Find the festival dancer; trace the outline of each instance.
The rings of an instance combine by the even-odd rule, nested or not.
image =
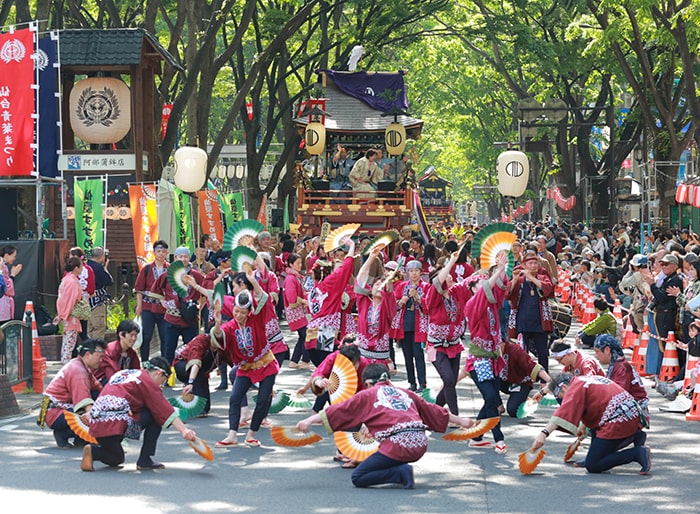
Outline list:
[[[99,368],[94,371],[94,376],[102,385],[106,384],[113,374],[123,369],[141,369],[141,364],[138,354],[133,348],[139,333],[140,329],[139,325],[132,320],[127,319],[120,322],[117,328],[117,333],[118,339],[106,345],[104,357]]]
[[[505,362],[505,367],[500,371],[501,385],[501,392],[509,395],[505,411],[512,417],[517,417],[518,407],[527,400],[534,386],[534,381],[550,382],[551,378],[541,365],[534,360],[531,355],[518,344],[503,340],[501,340],[501,353]],[[538,393],[540,398],[542,394]]]
[[[308,431],[312,423],[323,422],[328,432],[351,429],[364,423],[371,434],[379,443],[379,449],[356,468],[351,477],[354,487],[364,487],[383,484],[400,484],[405,489],[415,488],[413,468],[409,463],[419,460],[427,450],[428,441],[426,430],[445,432],[451,422],[466,428],[473,426],[473,421],[455,416],[439,406],[427,402],[414,392],[394,387],[389,378],[389,370],[384,364],[376,363],[370,365],[363,371],[362,380],[367,388],[345,401],[328,407],[322,412],[313,415],[299,422],[296,427],[301,431]]]
[[[142,343],[140,349],[141,362],[147,361],[150,356],[150,343],[155,329],[157,328],[161,347],[159,353],[164,354],[165,336],[165,330],[164,319],[165,309],[160,303],[161,295],[152,293],[151,289],[160,276],[166,273],[169,264],[166,259],[168,255],[168,244],[162,240],[157,240],[154,244],[153,249],[155,260],[141,268],[137,276],[134,286],[136,294],[136,301],[135,314],[142,317]]]
[[[186,344],[180,346],[176,351],[172,365],[179,380],[186,384],[182,391],[183,396],[191,393],[207,399],[202,414],[198,417],[207,417],[211,406],[211,397],[209,387],[209,381],[210,373],[218,367],[219,363],[227,354],[219,344],[207,334],[199,334]]]
[[[290,359],[289,368],[296,369],[302,367],[307,368],[309,357],[305,348],[308,321],[307,316],[309,314],[308,307],[308,301],[303,286],[303,278],[301,274],[302,260],[297,254],[292,253],[288,255],[286,265],[286,276],[284,280],[283,295],[285,315],[290,331],[296,331],[298,335],[298,339]],[[307,358],[300,364],[299,362],[303,357]]]
[[[167,380],[170,373],[170,364],[160,355],[144,363],[144,369],[131,369],[118,371],[110,380],[97,399],[89,414],[89,430],[91,435],[97,439],[98,444],[85,444],[80,469],[87,472],[93,471],[93,461],[97,460],[112,467],[121,465],[125,459],[122,441],[124,437],[138,439],[143,429],[143,441],[137,463],[137,470],[147,470],[164,469],[165,465],[153,460],[161,430],[171,425],[177,429],[185,440],[192,441],[196,440],[196,433],[187,427],[179,418],[173,407],[164,397],[161,389]]]
[[[550,356],[563,366],[562,371],[571,373],[575,376],[588,375],[606,376],[598,361],[594,358],[583,355],[581,352],[568,343],[561,341],[557,341],[552,344]]]

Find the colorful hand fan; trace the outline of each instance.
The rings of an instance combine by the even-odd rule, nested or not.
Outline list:
[[[64,409],[64,417],[71,430],[76,434],[76,436],[85,441],[92,444],[98,444],[97,440],[93,436],[89,434],[89,428],[83,421],[78,414]]]
[[[395,230],[390,230],[384,232],[380,234],[373,240],[369,243],[363,252],[363,255],[369,255],[374,248],[380,246],[382,249],[388,246],[399,238],[399,233]]]
[[[352,460],[360,462],[363,461],[378,450],[379,444],[373,437],[366,436],[360,432],[349,432],[342,431],[338,432],[334,432],[334,438],[337,448],[343,455]]]
[[[547,453],[541,449],[534,452],[528,450],[524,452],[519,455],[519,468],[522,474],[531,474],[534,470],[542,460]]]
[[[214,456],[211,448],[207,445],[205,441],[198,437],[196,437],[195,441],[188,441],[189,444],[197,454],[206,460],[210,461],[214,460]]]
[[[560,404],[559,403],[556,398],[552,395],[551,394],[547,394],[540,400],[540,404],[543,406],[557,406]]]
[[[273,394],[272,402],[269,409],[267,414],[277,414],[289,405],[290,397],[288,393],[284,391],[278,391]],[[257,404],[257,395],[253,395],[253,399]]]
[[[211,305],[210,305],[213,310],[219,310],[223,309],[224,305],[225,287],[223,281],[215,285],[212,295],[211,301]]]
[[[232,251],[231,258],[231,266],[233,270],[238,271],[247,272],[255,268],[255,261],[257,257],[257,253],[251,248],[244,246],[238,246]]]
[[[564,456],[564,462],[569,462],[574,456],[580,445],[582,441],[582,437],[577,437],[577,439],[568,446]]]
[[[322,440],[321,436],[313,432],[301,432],[294,428],[280,427],[279,426],[271,428],[271,437],[278,445],[289,447],[298,447],[310,445]]]
[[[339,354],[336,357],[335,362],[329,377],[330,384],[329,389],[330,403],[333,404],[339,403],[353,396],[357,390],[358,384],[358,376],[354,366],[350,360],[343,355]]]
[[[289,400],[288,407],[298,411],[302,411],[311,409],[312,405],[310,401],[306,399],[303,395],[295,394],[289,396]]]
[[[167,269],[167,278],[168,282],[176,293],[181,297],[187,296],[188,290],[188,286],[184,283],[183,278],[187,273],[187,269],[184,263],[176,259]]]
[[[478,233],[474,236],[471,253],[474,258],[479,260],[480,267],[486,270],[497,263],[497,256],[499,252],[503,250],[508,252],[508,262],[506,269],[509,277],[511,276],[514,264],[512,252],[512,246],[517,237],[514,232],[516,226],[506,223],[493,223],[480,229]]]
[[[350,223],[337,228],[329,232],[323,243],[325,252],[330,253],[343,245],[342,240],[347,237],[350,237],[362,226],[358,223]]]
[[[451,441],[462,441],[472,439],[480,436],[497,425],[500,421],[500,416],[496,417],[488,418],[478,420],[471,428],[460,428],[444,435],[443,439]]]
[[[233,224],[226,231],[222,245],[223,250],[231,251],[240,246],[251,246],[258,234],[265,229],[264,224],[252,219],[244,219]]]
[[[425,388],[420,392],[420,396],[426,401],[430,403],[435,403],[436,401],[437,394],[430,388]]]
[[[169,397],[168,402],[179,410],[180,418],[183,420],[198,416],[203,411],[207,401],[206,398],[191,394],[188,395]]]
[[[537,410],[539,406],[538,402],[530,398],[528,398],[525,402],[521,403],[517,410],[517,418],[522,419],[530,416],[534,414]]]

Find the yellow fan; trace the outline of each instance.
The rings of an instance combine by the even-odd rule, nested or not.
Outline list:
[[[352,224],[347,224],[332,230],[328,234],[323,243],[325,252],[330,253],[344,244],[342,242],[345,237],[350,237],[362,226],[358,223],[350,223]]]
[[[534,470],[542,460],[546,454],[545,450],[540,449],[540,450],[533,452],[530,450],[525,451],[519,455],[519,468],[522,474],[531,474]]]
[[[68,425],[75,434],[81,439],[92,444],[98,444],[97,440],[93,436],[89,434],[89,428],[83,421],[78,414],[64,409],[64,416]]]
[[[279,445],[287,447],[299,447],[313,444],[322,440],[321,436],[312,432],[300,432],[295,428],[291,428],[275,426],[271,428],[271,438]]]
[[[471,428],[460,428],[444,435],[443,439],[451,441],[462,441],[472,439],[482,435],[496,426],[500,421],[500,416],[488,418],[478,420]]]
[[[577,437],[577,439],[568,446],[564,456],[564,462],[568,462],[572,459],[579,447],[582,441],[582,437]]]
[[[214,455],[210,447],[206,443],[205,441],[198,437],[196,437],[195,441],[188,441],[189,444],[197,454],[206,460],[210,461],[214,460]]]
[[[379,247],[383,249],[388,246],[392,243],[398,240],[399,234],[397,231],[392,229],[393,230],[386,231],[380,234],[371,242],[367,246],[363,251],[363,255],[369,255],[375,247]]]
[[[332,405],[346,400],[354,395],[357,390],[358,384],[358,376],[354,366],[350,360],[342,354],[337,354],[334,365],[329,378],[330,384],[329,391],[330,401]]]
[[[334,437],[335,443],[338,449],[343,455],[352,460],[360,462],[363,461],[378,450],[379,444],[373,437],[364,436],[361,432],[348,432],[342,431],[340,432],[334,432]]]

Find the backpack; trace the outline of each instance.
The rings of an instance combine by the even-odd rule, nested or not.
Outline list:
[[[4,297],[6,293],[6,281],[4,275],[5,274],[0,273],[0,298]]]

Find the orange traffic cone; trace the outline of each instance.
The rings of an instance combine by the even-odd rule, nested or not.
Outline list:
[[[39,339],[35,312],[32,300],[27,300],[25,306],[25,313],[30,311],[31,315],[32,337],[32,358],[41,358],[41,351]]]
[[[637,336],[633,331],[631,322],[629,318],[625,318],[624,324],[623,341],[622,348],[635,348],[637,345]]]
[[[572,295],[571,278],[571,273],[567,270],[563,270],[563,277],[561,282],[562,284],[561,301],[568,304],[571,302]]]
[[[34,308],[32,300],[28,300],[25,305],[25,313],[29,312],[31,316],[32,336],[32,377],[33,391],[36,393],[43,393],[45,380],[47,372],[47,359],[42,357]]]
[[[687,356],[685,373],[684,378],[683,389],[686,390],[690,385],[691,377],[691,373],[696,367],[700,361],[700,357],[695,357],[688,354]]]
[[[686,416],[686,421],[700,421],[700,383],[696,383],[693,394],[691,407]]]
[[[585,324],[592,322],[596,319],[596,313],[594,305],[594,295],[589,293],[589,294],[586,300],[585,309],[583,314],[582,323]]]
[[[633,355],[632,364],[635,368],[640,376],[649,376],[646,372],[646,355],[648,343],[649,343],[650,335],[648,324],[645,318],[644,324],[638,344],[635,346]]]
[[[621,305],[620,300],[616,298],[614,304],[613,313],[614,317],[618,320],[622,320],[623,318]]]
[[[680,368],[677,351],[675,343],[675,336],[673,331],[668,331],[667,341],[665,345],[662,363],[659,375],[658,377],[659,381],[669,382],[673,380],[679,372]]]

